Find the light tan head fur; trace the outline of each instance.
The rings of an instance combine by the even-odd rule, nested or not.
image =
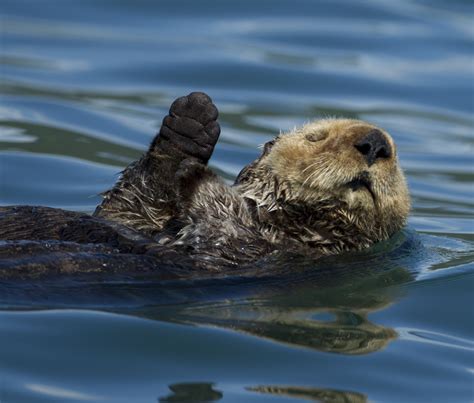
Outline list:
[[[241,173],[238,179],[246,196],[255,201],[260,210],[268,208],[269,193],[274,192],[276,203],[281,208],[295,204],[308,206],[307,212],[314,206],[313,216],[320,220],[322,232],[333,232],[340,242],[335,251],[342,249],[360,249],[380,240],[386,239],[404,226],[410,209],[410,199],[405,179],[398,162],[396,146],[390,135],[383,130],[363,121],[346,119],[326,119],[307,124],[288,133],[281,135],[266,145],[263,155],[253,164]],[[379,157],[374,161],[369,161],[357,147],[372,132],[377,132],[382,141],[386,141],[389,154]],[[269,189],[259,180],[259,176],[271,177],[279,185]],[[344,237],[359,238],[349,242],[351,246],[343,245]]]

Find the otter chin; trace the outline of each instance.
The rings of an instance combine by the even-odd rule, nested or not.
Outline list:
[[[100,244],[119,252],[121,265],[133,256],[133,265],[141,264],[152,268],[165,258],[167,262],[185,257],[191,259],[194,266],[211,270],[252,262],[274,252],[294,252],[319,256],[363,249],[388,238],[404,226],[410,209],[410,200],[406,182],[398,161],[396,146],[391,136],[381,128],[363,121],[348,119],[325,119],[312,122],[278,136],[264,145],[262,155],[244,168],[230,187],[207,166],[220,133],[217,109],[208,96],[202,93],[192,93],[175,101],[164,119],[159,132],[142,158],[128,166],[112,189],[105,192],[103,200],[91,218],[57,209],[5,207],[0,209],[0,226],[5,229],[3,240],[55,240],[58,253],[67,249],[67,266],[90,253],[91,244]],[[52,256],[47,264],[63,267],[60,258]],[[10,252],[19,254],[20,245],[14,244]],[[42,223],[41,228],[30,225],[31,220]],[[42,245],[34,244],[35,250],[40,250]]]

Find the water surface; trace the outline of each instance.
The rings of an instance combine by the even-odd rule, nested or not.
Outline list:
[[[91,213],[100,200],[99,193],[112,185],[120,171],[147,148],[174,98],[196,90],[208,92],[219,107],[222,135],[210,165],[229,181],[260,152],[257,147],[281,131],[312,119],[333,116],[364,119],[386,128],[394,137],[414,202],[408,229],[390,241],[360,255],[331,258],[316,263],[298,260],[286,262],[287,276],[164,283],[150,281],[68,281],[8,288],[0,284],[0,402],[125,402],[264,402],[268,401],[381,402],[464,402],[473,400],[474,337],[472,304],[474,241],[473,232],[474,52],[473,5],[467,1],[241,1],[237,3],[205,1],[17,0],[3,0],[1,9],[0,204],[39,204]]]

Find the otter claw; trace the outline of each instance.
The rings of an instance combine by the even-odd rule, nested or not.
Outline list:
[[[159,134],[152,145],[152,149],[157,147],[167,153],[171,153],[175,150],[187,156],[194,157],[205,163],[209,160],[220,133],[220,127],[217,121],[218,111],[210,97],[203,93],[197,92],[193,92],[187,96],[181,97],[175,100],[170,108],[169,114],[163,119],[163,123]]]

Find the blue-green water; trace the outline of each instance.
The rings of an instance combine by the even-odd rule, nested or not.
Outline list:
[[[474,248],[473,182],[474,106],[474,7],[471,1],[243,1],[47,0],[41,1],[3,0],[1,5],[2,95],[0,110],[0,204],[38,204],[90,212],[99,201],[98,194],[113,183],[121,169],[145,150],[173,98],[197,90],[208,92],[219,107],[222,135],[210,165],[230,180],[259,153],[257,147],[278,133],[308,120],[330,115],[362,118],[382,126],[394,136],[414,199],[409,228],[389,243],[356,257],[337,257],[315,263],[310,275],[300,276],[301,262],[294,261],[294,274],[276,278],[164,283],[117,282],[33,284],[15,289],[0,287],[0,402],[266,402],[270,401],[379,402],[465,402],[474,400],[474,326],[473,322]]]

